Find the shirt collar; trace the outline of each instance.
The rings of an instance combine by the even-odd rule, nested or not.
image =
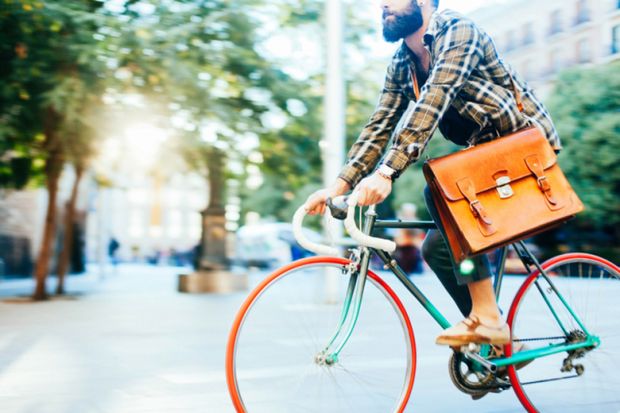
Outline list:
[[[424,43],[428,46],[430,46],[441,29],[442,23],[441,15],[436,9],[432,14],[430,18],[429,23],[425,32],[423,38]]]
[[[434,40],[444,27],[449,19],[449,18],[444,15],[449,11],[440,12],[435,10],[432,14],[429,20],[429,23],[423,37],[423,40],[427,47],[431,47]],[[412,53],[406,44],[404,40],[403,40],[400,47],[401,55],[404,59],[411,67],[415,67],[415,62],[412,56]]]

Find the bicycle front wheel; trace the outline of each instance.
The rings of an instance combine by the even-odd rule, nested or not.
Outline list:
[[[254,289],[239,311],[229,336],[226,364],[228,388],[237,412],[261,413],[318,412],[324,413],[367,412],[403,412],[410,396],[415,374],[415,341],[410,321],[402,304],[392,289],[374,273],[369,271],[360,314],[355,329],[334,364],[321,363],[317,357],[329,342],[339,324],[350,275],[349,260],[333,257],[314,257],[297,261],[273,273]]]
[[[508,316],[508,322],[511,327],[513,342],[505,350],[508,357],[517,344],[525,344],[528,349],[546,349],[550,346],[584,342],[589,334],[600,338],[600,346],[562,352],[536,359],[529,365],[517,370],[511,366],[508,371],[514,389],[519,399],[528,412],[560,413],[607,412],[616,413],[620,411],[620,310],[618,302],[620,295],[620,270],[616,265],[599,257],[587,254],[566,254],[549,260],[542,265],[553,284],[549,283],[536,271],[527,278],[515,297]]]

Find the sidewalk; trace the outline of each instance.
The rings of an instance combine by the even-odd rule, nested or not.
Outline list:
[[[31,290],[24,280],[0,282],[0,413],[152,413],[185,412],[233,413],[226,388],[223,364],[228,329],[246,293],[226,295],[184,295],[176,292],[176,275],[184,269],[132,265],[119,267],[119,272],[101,279],[96,274],[70,278],[68,285],[69,293],[78,292],[74,299],[20,304],[5,301],[12,294],[30,294]],[[448,351],[432,344],[438,329],[413,299],[403,296],[414,323],[418,345],[418,371],[410,411],[427,412],[471,411],[499,413],[521,412],[520,406],[511,392],[491,396],[475,403],[452,387],[447,374]],[[434,300],[447,300],[435,277],[428,275],[416,279],[422,289]],[[250,277],[251,283],[257,283],[265,274],[253,273]],[[446,314],[452,319],[457,316],[455,312]]]
[[[35,285],[33,277],[4,277],[0,279],[0,300],[6,299],[12,297],[25,298],[32,295]],[[65,285],[69,287],[68,295],[80,295],[94,291],[101,283],[104,280],[93,271],[92,273],[73,275],[68,276]],[[47,278],[47,288],[48,292],[54,292],[57,285],[57,279],[56,276]]]

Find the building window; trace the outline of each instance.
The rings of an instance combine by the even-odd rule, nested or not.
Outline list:
[[[617,25],[613,27],[612,32],[612,40],[611,53],[614,54],[620,53],[620,25]]]
[[[534,43],[535,39],[533,24],[534,23],[528,23],[523,26],[523,45],[526,46]]]
[[[557,49],[553,51],[552,51],[550,55],[549,68],[550,73],[555,73],[561,70],[563,64],[562,59],[562,55],[561,50]]]
[[[562,31],[561,16],[561,10],[556,10],[551,14],[550,19],[550,26],[549,35],[553,35],[558,33]]]
[[[577,12],[575,21],[575,25],[578,25],[589,21],[590,19],[590,11],[588,5],[588,1],[586,0],[579,0],[577,4]]]
[[[590,47],[587,37],[582,39],[577,42],[577,59],[578,63],[586,63],[590,61],[591,60]]]

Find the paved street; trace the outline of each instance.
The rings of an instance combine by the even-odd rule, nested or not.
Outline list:
[[[82,413],[233,412],[226,389],[223,364],[227,334],[235,313],[246,293],[226,295],[184,295],[176,292],[176,274],[183,270],[165,267],[127,266],[101,280],[95,275],[70,278],[69,290],[78,292],[71,298],[40,303],[24,303],[9,297],[28,292],[28,282],[0,281],[0,371],[0,413]],[[439,330],[433,322],[410,297],[403,296],[414,326],[418,348],[418,370],[409,411],[426,412],[472,411],[502,413],[523,411],[512,392],[489,396],[477,402],[458,392],[452,385],[447,373],[448,350],[434,346],[433,341]],[[431,274],[416,278],[419,285],[431,299],[441,305],[449,300]],[[507,290],[514,290],[520,278],[507,279]],[[255,285],[265,274],[255,271],[250,278]],[[446,314],[452,322],[459,318],[455,310]]]

